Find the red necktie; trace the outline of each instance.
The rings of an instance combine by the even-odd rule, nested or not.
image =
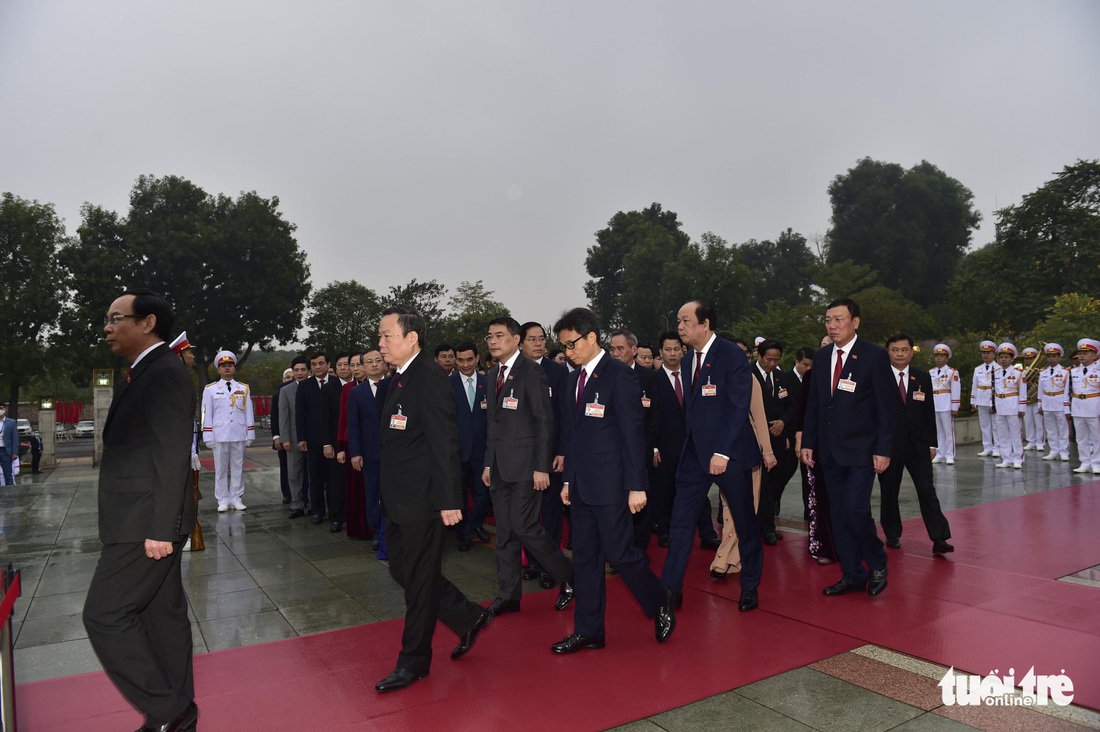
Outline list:
[[[496,382],[496,396],[500,400],[505,379],[505,375],[506,365],[500,364],[498,376]]]
[[[679,371],[674,371],[672,374],[674,378],[674,390],[681,407],[683,407],[683,392],[681,382],[679,376]]]
[[[907,402],[907,391],[905,383],[905,376],[904,372],[899,374],[899,380],[898,385],[899,389],[899,393],[903,404]]]
[[[576,399],[577,401],[577,408],[580,409],[582,402],[582,397],[586,380],[586,369],[582,368],[579,375]]]
[[[838,384],[841,376],[841,372],[843,361],[843,350],[838,348],[836,352],[837,359],[833,374],[832,389],[832,393],[835,393]]]
[[[703,355],[703,351],[696,351],[696,364],[693,379],[693,389],[696,388],[699,381],[702,364]]]

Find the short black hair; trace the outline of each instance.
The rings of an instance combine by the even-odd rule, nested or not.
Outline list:
[[[292,359],[291,364],[291,369],[296,365],[301,364],[309,367],[309,360],[304,354],[300,354]]]
[[[434,356],[438,357],[440,353],[448,351],[456,351],[449,343],[444,342],[437,345],[434,350]]]
[[[175,317],[170,305],[163,297],[147,288],[131,288],[122,292],[119,296],[133,295],[135,298],[133,302],[134,314],[144,317],[149,316],[154,316],[156,320],[153,332],[160,338],[165,341],[169,340],[175,321]]]
[[[500,316],[491,320],[488,324],[487,328],[496,325],[501,325],[505,327],[511,335],[522,336],[521,331],[521,327],[517,320],[510,316]]]
[[[913,347],[914,343],[912,338],[907,334],[898,332],[892,335],[886,340],[886,346],[887,348],[892,344],[899,341],[906,341],[910,347]]]
[[[652,346],[648,342],[642,341],[638,341],[637,348],[640,349],[644,348],[649,350],[651,354],[654,354],[654,350]]]
[[[851,318],[855,318],[860,317],[860,306],[853,300],[844,296],[844,298],[839,298],[834,300],[827,305],[826,310],[832,309],[838,307],[846,307],[850,314]]]
[[[683,344],[679,336],[678,332],[669,330],[661,333],[658,338],[659,348],[663,348],[666,341],[670,340],[674,340],[683,348]]]
[[[529,321],[520,325],[520,332],[521,338],[526,338],[528,331],[532,328],[538,327],[544,338],[547,337],[546,329],[542,324],[534,321]]]
[[[595,333],[598,341],[600,334],[599,322],[595,314],[587,308],[573,308],[563,314],[553,326],[555,334],[567,329],[576,332],[583,337],[590,333]]]
[[[324,358],[327,363],[328,360],[327,352],[323,350],[319,349],[312,352],[309,356],[309,361],[311,362],[319,358]]]
[[[783,352],[783,348],[781,344],[777,339],[769,338],[765,338],[757,347],[757,352],[762,358],[768,350],[772,350],[774,349],[779,350],[781,356]]]
[[[748,346],[747,342],[740,338],[733,338],[732,341],[747,353],[751,351],[750,347]]]
[[[348,358],[350,364],[350,358],[353,353],[345,351],[346,352],[341,352],[336,355],[335,362],[337,362],[343,358]]]
[[[458,343],[453,349],[456,354],[466,351],[472,351],[476,357],[479,357],[479,353],[478,348],[475,342],[471,340],[466,340]]]
[[[815,353],[814,349],[806,347],[802,347],[796,352],[795,357],[795,361],[801,361],[807,359],[812,359]]]
[[[610,337],[613,338],[617,336],[621,336],[625,337],[631,347],[638,347],[638,339],[631,331],[621,328],[611,331]]]
[[[411,332],[418,334],[418,342],[422,349],[424,346],[423,340],[426,329],[426,324],[422,316],[412,308],[408,306],[400,304],[395,304],[385,309],[382,314],[382,318],[389,315],[399,315],[397,320],[403,336],[407,336]]]
[[[709,329],[716,332],[718,328],[718,322],[716,310],[710,303],[702,299],[697,299],[692,301],[696,306],[695,313],[698,323],[702,324],[704,320],[709,321]]]
[[[560,348],[554,348],[548,352],[547,356],[550,360],[554,360],[558,355],[565,352]]]

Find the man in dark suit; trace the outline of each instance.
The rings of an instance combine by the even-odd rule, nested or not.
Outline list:
[[[404,589],[406,609],[402,646],[394,671],[375,685],[376,690],[384,692],[405,688],[429,674],[435,625],[438,620],[461,637],[450,658],[457,660],[471,649],[480,633],[491,621],[492,615],[466,598],[442,573],[441,563],[446,526],[454,526],[462,519],[459,471],[459,439],[451,388],[444,373],[421,352],[421,337],[426,328],[423,318],[412,309],[401,305],[386,308],[379,325],[379,349],[386,362],[396,367],[381,415],[380,447],[382,499],[391,575]]]
[[[735,524],[742,559],[740,611],[750,611],[758,606],[757,590],[762,574],[763,555],[753,502],[751,471],[761,460],[761,454],[749,422],[749,408],[752,390],[750,364],[737,344],[716,336],[717,314],[711,306],[701,301],[690,301],[678,310],[678,334],[690,350],[683,373],[686,377],[686,431],[684,448],[676,477],[676,495],[672,511],[669,551],[662,573],[662,583],[675,592],[678,602],[700,507],[705,500],[711,484],[717,484],[725,497]]]
[[[564,506],[560,498],[562,482],[563,459],[560,446],[560,438],[563,395],[569,373],[567,367],[546,357],[547,333],[541,324],[531,321],[521,325],[520,352],[527,358],[540,365],[543,369],[550,392],[552,410],[554,415],[553,460],[550,475],[550,486],[542,495],[540,522],[550,537],[555,546],[561,547],[564,516]],[[557,584],[550,573],[544,571],[529,557],[529,567],[523,573],[523,579],[533,579],[537,576],[541,587],[548,590]]]
[[[331,380],[338,383],[338,379],[329,376],[327,354],[319,350],[308,357],[312,376],[297,384],[295,415],[299,450],[306,455],[306,466],[309,484],[309,500],[312,523],[319,524],[325,520],[326,498],[329,494],[328,485],[329,470],[325,455],[325,422],[323,413],[325,401],[322,397],[322,390]]]
[[[350,354],[340,354],[337,361],[337,377],[327,379],[321,388],[321,432],[323,461],[325,472],[325,502],[328,508],[329,528],[330,533],[342,532],[345,515],[345,475],[344,466],[338,461],[339,437],[339,421],[342,397],[345,381],[341,373],[350,376]],[[314,516],[318,513],[315,507]]]
[[[470,551],[474,535],[485,544],[490,540],[488,534],[482,525],[490,504],[489,490],[482,481],[487,433],[487,418],[488,408],[485,376],[477,372],[479,358],[477,346],[471,341],[463,341],[454,348],[456,369],[449,375],[454,395],[460,440],[461,479],[464,508],[469,494],[471,509],[458,526],[458,547],[460,551]]]
[[[381,552],[380,559],[388,559],[384,546],[381,503],[380,462],[380,417],[390,379],[382,377],[384,370],[381,354],[376,350],[369,350],[362,355],[366,379],[350,392],[348,403],[348,447],[352,468],[363,473],[367,523],[373,536],[372,551]]]
[[[565,313],[553,327],[576,371],[570,374],[566,395],[572,414],[563,419],[564,481],[561,499],[571,507],[576,593],[573,632],[550,648],[554,653],[563,654],[604,647],[606,592],[604,562],[610,562],[649,617],[654,618],[656,641],[666,642],[675,628],[673,598],[650,569],[646,555],[634,545],[631,515],[643,509],[646,499],[644,412],[641,403],[641,391],[635,372],[603,351],[599,341],[599,325],[593,312],[578,307]]]
[[[911,367],[913,344],[910,336],[899,333],[889,338],[886,345],[897,389],[898,411],[897,425],[889,467],[878,476],[881,495],[880,520],[889,548],[899,548],[902,526],[899,505],[899,495],[903,469],[907,469],[916,489],[921,514],[929,537],[933,542],[933,554],[941,555],[955,550],[947,541],[950,537],[949,524],[941,509],[934,485],[932,463],[938,444],[932,379],[928,372]]]
[[[499,363],[486,377],[488,400],[488,426],[483,483],[488,486],[497,523],[497,569],[500,594],[489,607],[494,615],[519,611],[522,592],[521,567],[521,546],[560,587],[555,607],[561,611],[573,600],[572,565],[539,522],[543,491],[549,488],[553,457],[554,414],[544,370],[519,352],[520,326],[515,319],[506,316],[493,319],[488,326],[487,340],[489,352]]]
[[[765,544],[774,545],[783,537],[776,530],[775,520],[784,489],[798,467],[798,460],[794,453],[794,427],[799,383],[793,375],[778,367],[784,350],[778,340],[768,338],[762,341],[757,347],[759,357],[751,372],[760,383],[772,450],[776,460],[776,466],[762,475],[762,487],[757,514],[758,525]]]
[[[283,374],[282,380],[271,396],[270,405],[269,422],[272,434],[272,449],[277,451],[280,475],[280,487],[284,504],[291,504],[291,494],[289,478],[288,453],[282,449],[282,441],[279,434],[280,426],[280,396],[283,388],[294,381],[292,368],[287,368]]]
[[[828,336],[833,343],[815,352],[804,420],[801,460],[810,467],[820,461],[828,492],[835,542],[843,573],[839,581],[823,590],[825,595],[834,596],[865,589],[873,596],[880,594],[887,586],[887,559],[872,516],[870,498],[875,478],[889,467],[896,428],[897,384],[893,381],[886,350],[857,336],[861,313],[858,304],[846,297],[828,304],[825,322]]]
[[[176,732],[195,729],[198,718],[192,672],[192,638],[180,568],[181,549],[195,522],[195,503],[192,495],[191,456],[195,391],[186,368],[164,342],[171,332],[174,318],[168,303],[147,289],[126,290],[108,308],[104,331],[109,348],[132,365],[118,386],[103,431],[103,453],[99,477],[99,534],[104,546],[85,601],[83,619],[90,641],[109,677],[124,696],[147,718],[141,731]]]

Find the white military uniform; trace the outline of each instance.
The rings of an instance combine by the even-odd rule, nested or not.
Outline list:
[[[243,465],[245,448],[251,444],[255,436],[253,408],[249,386],[234,379],[226,380],[220,379],[204,387],[202,402],[203,439],[205,444],[213,449],[215,468],[215,495],[220,511],[225,511],[231,506],[243,511]]]
[[[961,403],[961,381],[958,371],[949,365],[934,368],[930,371],[933,387],[933,398],[935,410],[939,450],[933,462],[945,461],[952,465],[956,456],[955,445],[954,420],[953,414],[959,410]]]
[[[1040,409],[1040,403],[1038,387],[1038,373],[1036,370],[1025,382],[1024,388],[1026,395],[1024,400],[1023,427],[1025,444],[1024,451],[1041,451],[1045,448],[1046,440],[1043,419]],[[1036,348],[1028,347],[1023,352],[1024,370],[1040,354]]]
[[[1012,365],[1005,368],[998,365],[994,368],[993,385],[995,413],[993,417],[998,445],[1002,460],[996,467],[1022,468],[1024,457],[1020,417],[1026,397],[1026,388],[1021,370]],[[999,347],[998,354],[1007,350],[1016,358],[1016,348],[1006,343]]]
[[[993,401],[992,391],[993,381],[993,371],[998,365],[992,362],[979,364],[974,371],[970,401],[978,415],[982,438],[983,449],[979,456],[999,456],[997,448],[991,412]],[[994,351],[997,347],[990,341],[984,341],[980,344],[982,350]]]
[[[1069,461],[1069,432],[1068,417],[1070,409],[1069,398],[1069,371],[1060,364],[1053,366],[1047,366],[1039,372],[1039,403],[1041,408],[1045,431],[1050,451],[1042,460],[1053,460],[1059,458],[1064,461]],[[1046,353],[1062,356],[1063,352],[1059,344],[1047,344]]]
[[[1073,471],[1079,473],[1090,472],[1100,475],[1100,363],[1095,362],[1089,366],[1081,365],[1073,369],[1070,376],[1071,410],[1075,428],[1079,457],[1082,465]],[[1094,352],[1100,347],[1100,343],[1091,339],[1082,339],[1078,344],[1078,350],[1090,350]]]

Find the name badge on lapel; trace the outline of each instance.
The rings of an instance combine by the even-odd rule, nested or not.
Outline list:
[[[778,392],[778,398],[780,399],[787,398],[788,394],[788,392],[786,388],[781,387]]]
[[[400,404],[398,404],[398,413],[391,416],[389,425],[390,429],[398,430],[402,431],[406,430],[407,424],[407,417],[402,414],[402,408]]]
[[[643,395],[641,399],[641,403],[643,408],[650,408],[651,404],[651,400],[643,391]]]
[[[482,399],[480,403],[480,408],[483,410],[487,410],[487,399]]]
[[[921,401],[921,402],[925,401],[925,394],[920,390],[919,390],[913,394],[913,399],[916,401]]]
[[[849,374],[848,378],[840,379],[836,389],[847,392],[852,393],[856,390],[857,383],[851,379]]]
[[[711,384],[711,378],[708,374],[708,380],[706,384],[702,385],[701,390],[701,395],[704,397],[713,397],[717,395],[716,385]]]
[[[504,409],[514,410],[518,410],[518,400],[514,396],[514,389],[509,391],[509,396],[503,398],[502,405]]]
[[[594,396],[593,402],[585,404],[585,417],[604,418],[605,410],[605,405],[600,404],[598,401],[598,391]]]

